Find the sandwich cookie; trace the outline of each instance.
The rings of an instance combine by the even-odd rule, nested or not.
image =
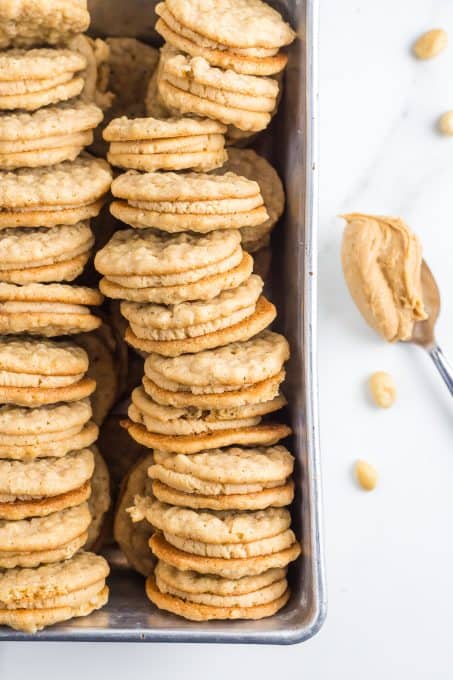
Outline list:
[[[90,420],[80,427],[72,427],[67,431],[59,434],[55,441],[51,439],[44,441],[35,441],[31,443],[25,443],[9,444],[0,442],[0,459],[6,459],[22,461],[29,461],[42,458],[59,458],[65,456],[72,451],[76,451],[90,446],[98,439],[99,431],[97,425]]]
[[[236,580],[226,579],[220,577],[199,575],[195,572],[183,572],[159,560],[153,578],[148,579],[146,586],[147,595],[158,607],[192,620],[231,619],[257,619],[272,615],[287,602],[289,594],[285,569],[272,569],[258,576],[251,576]]]
[[[102,121],[103,115],[101,109],[95,105],[76,100],[76,101],[40,109],[31,113],[22,112],[5,113],[0,116],[0,169],[7,170],[23,167],[36,167],[54,165],[66,160],[74,160],[84,148],[93,142],[93,130]]]
[[[161,66],[158,72],[158,92],[164,104],[177,109],[183,114],[193,114],[214,119],[226,125],[231,125],[247,132],[256,132],[266,128],[277,105],[279,87],[277,79],[239,74],[231,70],[226,71],[212,66],[202,57],[190,57],[166,46],[161,51]]]
[[[94,264],[103,277],[99,287],[109,296],[137,302],[156,302],[166,304],[194,299],[208,299],[215,296],[225,288],[236,287],[250,275],[252,263],[244,254],[240,245],[240,233],[236,230],[220,230],[204,235],[185,233],[170,235],[149,230],[127,230],[117,232],[106,246],[97,253]]]
[[[284,507],[292,502],[295,486],[289,478],[293,471],[294,459],[287,449],[281,446],[266,448],[244,448],[234,447],[203,452],[191,455],[168,453],[156,451],[153,465],[149,469],[148,473],[153,482],[153,494],[160,501],[174,505],[196,509],[201,508],[216,510],[258,510],[270,507]]]
[[[110,570],[107,562],[103,557],[87,552],[81,552],[68,560],[32,569],[26,568],[17,568],[4,571],[0,576],[0,624],[25,632],[34,633],[49,625],[68,620],[75,617],[87,615],[106,604],[108,597],[108,589],[105,582]]]
[[[48,229],[40,227],[24,228],[0,229],[0,282],[11,283],[21,285],[32,283],[45,283],[65,281],[72,281],[81,274],[91,254],[94,243],[94,236],[88,222],[82,222],[72,225],[65,225]]]
[[[232,69],[238,73],[264,76],[277,73],[283,69],[287,62],[287,56],[279,51],[281,47],[288,45],[295,39],[295,33],[276,10],[260,0],[235,0],[226,7],[224,3],[218,0],[191,0],[186,3],[175,0],[166,0],[156,5],[156,12],[160,17],[156,25],[156,29],[168,43],[192,56],[201,56],[211,64],[226,69]]]
[[[87,538],[87,532],[91,519],[87,503],[82,504],[41,517],[35,517],[16,521],[0,520],[0,567],[7,569],[18,567],[35,567],[41,564],[55,562],[69,558],[82,547]]]
[[[79,52],[86,59],[86,66],[81,75],[84,81],[84,86],[80,96],[81,100],[88,103],[94,103],[103,110],[109,109],[112,103],[114,96],[111,92],[107,91],[109,79],[109,67],[108,63],[109,55],[109,48],[106,42],[98,38],[94,39],[82,34],[78,34],[69,43],[70,48]]]
[[[117,400],[119,388],[119,380],[118,367],[114,349],[101,334],[102,327],[90,333],[82,333],[73,339],[87,354],[89,361],[87,375],[96,385],[96,389],[91,398],[93,413],[93,419],[99,427],[104,421]]]
[[[283,401],[278,398],[261,404],[243,408],[225,416],[218,416],[215,410],[200,412],[193,408],[179,409],[161,406],[149,398],[141,387],[132,392],[132,403],[129,407],[128,414],[130,420],[123,423],[132,437],[139,443],[147,447],[170,452],[192,454],[204,450],[236,444],[272,445],[292,432],[287,426],[273,423],[261,423],[262,415],[280,409]]]
[[[95,445],[92,450],[94,457],[94,471],[90,481],[91,487],[91,494],[88,501],[88,505],[92,519],[88,531],[88,536],[85,545],[85,549],[97,552],[101,549],[105,538],[106,530],[106,521],[111,504],[110,481],[110,477],[108,468],[104,459]]]
[[[246,405],[272,401],[279,393],[279,387],[284,378],[284,364],[289,357],[289,345],[284,337],[270,331],[265,331],[246,342],[236,343],[191,355],[169,358],[154,354],[150,354],[145,362],[144,390],[148,396],[162,406],[191,407],[220,410],[227,408],[239,408]]]
[[[153,227],[171,233],[189,231],[204,233],[224,229],[236,229],[240,227],[258,225],[267,221],[268,217],[258,183],[230,172],[220,176],[197,173],[186,173],[182,174],[157,172],[145,174],[130,172],[116,178],[112,185],[112,194],[121,200],[113,202],[110,207],[112,214],[116,217],[137,229]]]
[[[48,405],[30,409],[11,405],[1,405],[0,410],[0,457],[16,460],[25,460],[37,457],[59,457],[63,455],[60,450],[56,456],[54,452],[59,448],[67,451],[76,450],[74,445],[85,437],[89,439],[97,432],[96,428],[86,435],[92,412],[88,398],[78,401]],[[40,455],[40,447],[44,450],[44,455]]]
[[[64,224],[75,224],[98,214],[103,204],[103,198],[109,190],[112,176],[110,168],[105,161],[84,155],[71,162],[67,161],[51,167],[18,169],[12,172],[0,172],[0,229],[15,227],[52,227]]]
[[[17,49],[6,50],[0,54],[0,109],[9,111],[16,110],[35,111],[40,108],[66,101],[77,96],[83,91],[84,81],[80,74],[86,66],[86,59],[79,53],[73,50],[53,48],[36,48],[31,50]]]
[[[219,296],[208,301],[188,302],[179,305],[169,306],[123,302],[121,306],[122,313],[128,320],[130,325],[125,334],[127,342],[136,348],[147,353],[155,352],[165,356],[177,356],[181,354],[197,352],[238,341],[247,340],[262,331],[275,319],[276,314],[275,307],[261,294],[263,283],[259,277],[251,276],[246,282],[234,289],[222,292]]]
[[[105,140],[110,142],[110,149],[107,157],[110,163],[123,168],[143,171],[192,169],[202,171],[206,171],[222,166],[227,159],[224,136],[227,127],[215,121],[184,118],[161,120],[154,118],[140,118],[130,119],[123,117],[112,121],[104,131],[103,136]]]
[[[195,554],[174,546],[161,533],[157,532],[150,538],[150,546],[155,556],[159,559],[182,571],[193,571],[205,575],[214,575],[229,579],[237,579],[247,576],[253,576],[261,574],[271,569],[284,568],[299,557],[301,551],[299,543],[294,539],[289,547],[255,556],[243,557],[215,557]],[[279,539],[274,543],[283,542]]]
[[[86,448],[57,459],[45,458],[29,462],[0,460],[0,518],[10,520],[20,520],[32,517],[42,517],[61,510],[81,504],[90,497],[90,481],[94,470],[94,460],[93,453]]]
[[[120,492],[120,496],[115,515],[114,526],[114,536],[131,567],[144,576],[149,576],[153,570],[155,561],[149,546],[149,541],[154,529],[145,518],[134,523],[126,509],[132,506],[136,496],[152,497],[151,481],[147,473],[148,469],[153,463],[153,454],[148,454],[133,466],[123,481]]]
[[[97,290],[84,287],[66,285],[57,283],[51,284],[43,284],[39,283],[20,286],[8,283],[0,283],[0,333],[4,335],[19,334],[41,335],[47,337],[76,334],[93,330],[101,325],[100,318],[91,313],[89,306],[98,306],[103,302],[103,297]]]
[[[79,400],[89,396],[96,389],[95,381],[85,375],[88,369],[88,356],[82,349],[73,344],[33,338],[2,336],[0,340],[0,399],[2,403],[31,407]]]
[[[230,149],[227,163],[222,168],[214,171],[219,174],[231,172],[257,182],[260,188],[266,210],[269,216],[267,220],[260,225],[252,226],[244,226],[241,230],[242,246],[246,251],[253,253],[268,245],[269,235],[283,213],[285,204],[285,196],[282,183],[277,173],[267,160],[250,149]]]
[[[233,553],[235,545],[240,550],[247,550],[245,546],[279,536],[290,528],[291,518],[288,510],[283,508],[270,508],[265,510],[253,512],[225,511],[196,511],[189,509],[172,506],[147,498],[136,497],[134,506],[128,510],[133,520],[140,521],[144,518],[157,529],[161,531],[170,543],[175,536],[182,540],[205,545],[204,552],[229,552],[222,546],[229,546]]]
[[[3,3],[0,24],[0,49],[4,49],[12,45],[20,47],[30,47],[34,45],[64,43],[74,35],[85,32],[91,22],[86,0],[14,0],[16,1]]]

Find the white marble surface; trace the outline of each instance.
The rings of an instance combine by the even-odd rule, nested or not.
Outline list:
[[[349,210],[373,211],[404,216],[424,240],[425,254],[441,286],[445,298],[438,336],[453,358],[453,292],[452,288],[453,218],[453,140],[438,137],[434,128],[437,115],[453,106],[453,2],[445,0],[321,0],[321,52],[320,359],[322,437],[329,600],[327,624],[314,640],[293,648],[244,648],[95,645],[3,645],[0,649],[0,680],[23,680],[26,673],[35,680],[59,675],[66,680],[103,676],[114,680],[143,677],[229,680],[254,676],[266,680],[288,674],[309,679],[345,678],[350,679],[453,678],[453,647],[450,640],[453,560],[451,522],[453,506],[453,403],[427,359],[418,348],[384,345],[365,327],[348,297],[340,272],[338,252],[342,225],[335,215]],[[379,412],[368,402],[363,384],[370,372],[383,368],[394,374],[399,390],[398,404],[389,412]],[[434,62],[418,63],[410,56],[410,44],[419,33],[433,27],[444,27],[451,33],[452,47]],[[382,477],[377,492],[367,495],[355,488],[350,467],[358,456],[376,463]]]

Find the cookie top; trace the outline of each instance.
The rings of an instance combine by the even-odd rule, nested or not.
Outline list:
[[[154,354],[150,354],[145,362],[145,375],[155,380],[157,376],[162,377],[165,382],[181,385],[207,387],[211,385],[233,385],[242,386],[254,384],[278,373],[289,356],[289,347],[287,341],[282,335],[269,331],[264,331],[247,342],[232,343],[224,347],[203,351],[196,354],[169,358]]]
[[[90,226],[86,221],[72,225],[66,225],[50,228],[29,228],[21,229],[15,228],[0,230],[0,269],[21,268],[33,267],[35,262],[39,264],[59,258],[62,254],[75,252],[84,247],[89,248],[92,242],[93,236]]]
[[[164,329],[183,328],[205,323],[220,317],[226,317],[241,309],[256,304],[263,287],[263,282],[259,276],[252,275],[248,280],[235,289],[224,291],[218,296],[210,300],[202,301],[187,302],[170,306],[125,302],[121,303],[121,312],[129,321],[145,327]]]
[[[52,433],[68,430],[77,426],[81,426],[90,420],[92,410],[88,399],[78,401],[42,406],[38,408],[29,409],[6,404],[0,407],[0,435],[17,435],[32,434],[36,435],[47,432]]]
[[[30,113],[21,111],[0,114],[0,141],[19,141],[64,135],[68,135],[94,128],[103,120],[102,110],[94,104],[77,100],[60,104],[56,106],[46,107]]]
[[[8,209],[49,206],[63,206],[80,205],[93,202],[109,191],[112,175],[110,167],[104,160],[83,156],[71,162],[67,161],[51,167],[32,168],[20,169],[13,172],[0,172],[0,206],[3,210]]]
[[[215,263],[231,255],[240,244],[240,234],[238,230],[214,231],[204,235],[198,235],[184,232],[176,235],[170,235],[163,233],[155,233],[150,230],[125,230],[116,232],[107,245],[96,254],[95,265],[98,271],[105,275],[113,274],[118,275],[158,275],[172,274],[202,267]]]
[[[226,127],[216,121],[206,119],[184,118],[169,118],[165,120],[150,117],[130,119],[125,116],[112,120],[103,133],[104,139],[108,141],[125,141],[183,137],[195,135],[216,134],[221,134],[226,132]]]
[[[23,607],[32,603],[36,599],[58,596],[82,589],[108,576],[110,570],[107,561],[102,557],[93,553],[81,551],[68,560],[47,565],[34,569],[17,568],[3,571],[0,575],[0,604],[1,608],[10,607]]]
[[[260,156],[252,149],[238,149],[231,146],[228,151],[228,159],[223,167],[214,171],[215,174],[223,174],[226,172],[232,172],[255,181],[259,184],[265,207],[269,215],[269,219],[261,226],[270,228],[276,223],[283,213],[285,202],[285,195],[282,183],[279,176],[276,171],[272,166],[264,157]]]
[[[48,302],[79,306],[82,305],[90,305],[97,306],[102,304],[103,298],[102,294],[97,290],[86,287],[55,283],[48,284],[34,283],[21,286],[4,282],[0,282],[0,302],[34,302],[43,303]]]
[[[79,52],[67,49],[45,48],[39,48],[30,50],[12,49],[0,53],[0,76],[2,81],[49,79],[68,72],[74,73],[83,70],[86,65],[86,59]],[[2,25],[3,23],[3,7],[2,9]]]
[[[202,173],[189,173],[179,174],[171,172],[157,172],[141,174],[134,172],[128,172],[115,179],[112,184],[112,192],[114,196],[132,201],[187,201],[216,200],[228,198],[244,198],[254,196],[260,193],[259,185],[255,182],[231,173],[219,176]]]
[[[191,455],[164,453],[166,452],[155,451],[155,463],[163,466],[168,469],[184,474],[189,474],[203,480],[234,484],[252,484],[260,482],[270,482],[283,480],[292,473],[294,465],[294,458],[288,450],[282,446],[248,448],[234,447],[223,449],[214,449]]]
[[[91,478],[94,468],[94,459],[92,451],[85,449],[71,453],[58,459],[44,458],[29,462],[0,460],[0,495],[4,494],[16,497],[35,497],[39,498],[63,494],[80,487]]]
[[[53,44],[65,42],[73,35],[86,31],[90,22],[90,18],[86,0],[8,0],[2,3],[0,31],[0,50],[12,45],[23,47],[46,43]]]
[[[243,48],[254,47],[272,48],[290,44],[295,38],[294,32],[277,11],[261,0],[166,0],[166,4],[169,10],[182,25],[216,42],[227,46]]]
[[[86,502],[81,505],[66,509],[46,516],[16,521],[0,520],[0,551],[13,553],[52,550],[68,543],[85,532],[92,518]]]
[[[58,342],[42,339],[31,339],[26,337],[14,338],[2,336],[0,340],[0,371],[5,371],[17,373],[36,374],[48,376],[71,376],[86,372],[88,368],[88,357],[86,351],[74,344],[63,342]]]
[[[265,77],[239,74],[232,70],[225,70],[211,66],[204,57],[193,57],[180,53],[167,45],[162,51],[162,65],[160,73],[162,77],[170,77],[187,79],[206,87],[225,91],[222,101],[228,105],[228,92],[238,94],[238,93],[255,97],[264,97],[274,100],[278,96],[279,86],[276,79]],[[271,111],[273,107],[271,102]]]
[[[271,537],[287,530],[291,522],[291,518],[288,510],[281,508],[270,508],[265,510],[245,513],[237,511],[195,511],[185,508],[174,507],[157,501],[146,503],[146,517],[151,524],[165,533],[194,541],[198,541],[210,544],[245,543]]]

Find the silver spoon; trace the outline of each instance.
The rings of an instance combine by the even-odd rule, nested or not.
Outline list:
[[[424,305],[429,316],[426,320],[415,323],[412,337],[409,341],[424,348],[431,358],[438,370],[450,392],[453,396],[453,368],[446,358],[436,341],[435,337],[434,328],[440,312],[441,303],[439,289],[433,275],[425,261],[423,259],[421,274],[421,279]]]

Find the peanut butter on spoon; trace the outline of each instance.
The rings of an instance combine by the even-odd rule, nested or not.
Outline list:
[[[423,300],[421,278],[422,254],[420,242],[403,221],[398,218],[351,213],[342,217],[348,222],[343,235],[342,252],[342,262],[344,275],[352,297],[365,320],[373,328],[387,341],[410,340],[413,334],[415,323],[427,318]]]

